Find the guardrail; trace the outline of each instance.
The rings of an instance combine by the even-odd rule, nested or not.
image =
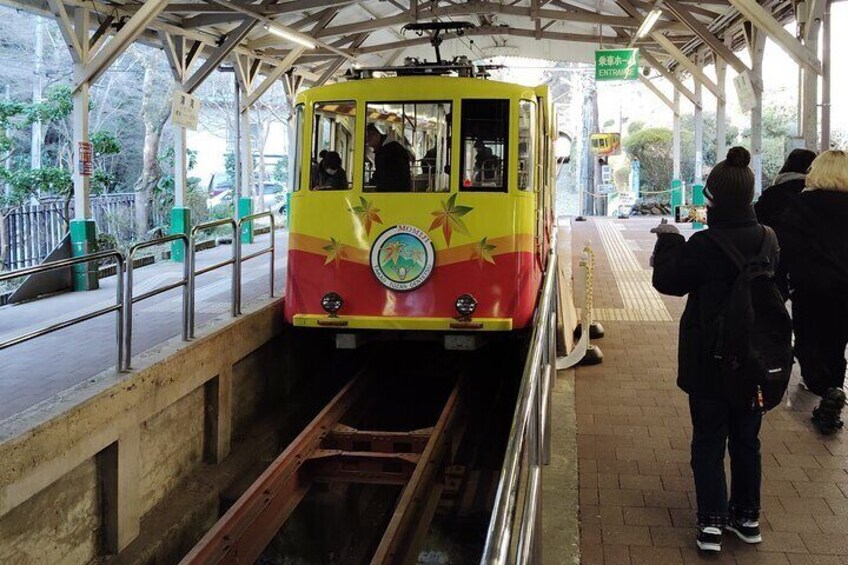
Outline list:
[[[237,278],[238,284],[236,285],[237,291],[234,298],[234,315],[241,315],[241,264],[246,261],[260,256],[267,253],[270,253],[270,298],[274,298],[275,280],[275,239],[273,235],[275,232],[275,220],[273,212],[260,212],[243,217],[238,220],[237,225],[236,236],[234,242],[236,249]],[[264,217],[270,218],[270,242],[267,248],[257,251],[247,256],[242,256],[242,245],[240,235],[244,224]]]
[[[190,300],[189,311],[188,338],[192,339],[195,334],[195,287],[196,277],[228,265],[232,265],[231,302],[231,310],[233,318],[240,314],[237,300],[240,295],[240,265],[239,256],[240,246],[239,227],[236,221],[232,219],[222,219],[199,224],[192,228],[191,233],[188,257],[189,269],[189,296]],[[196,237],[199,232],[226,225],[231,226],[233,239],[232,248],[232,255],[230,259],[207,266],[196,271]],[[273,231],[271,239],[273,240]]]
[[[175,234],[140,243],[131,247],[126,257],[120,252],[115,250],[99,252],[8,272],[0,273],[0,282],[58,269],[68,268],[79,264],[106,259],[115,259],[118,273],[126,273],[116,278],[116,303],[0,342],[1,350],[71,326],[111,312],[116,312],[117,370],[121,372],[129,370],[132,358],[133,304],[183,286],[183,310],[182,337],[185,342],[195,337],[195,281],[198,276],[229,265],[233,265],[231,300],[231,313],[234,318],[241,314],[242,263],[266,254],[270,254],[270,298],[275,297],[275,269],[276,265],[275,220],[272,212],[261,212],[237,220],[225,219],[200,224],[192,228],[189,236],[182,234]],[[186,248],[186,259],[182,278],[178,281],[146,292],[134,297],[134,257],[142,249],[169,243],[180,240]],[[233,254],[229,259],[196,269],[195,243],[199,232],[221,226],[231,226],[233,238]],[[240,234],[244,224],[266,217],[270,220],[270,243],[267,247],[243,256]]]
[[[583,358],[587,350],[591,324],[593,255],[588,245],[580,262],[584,283],[584,299],[581,337],[571,353],[558,361],[556,356],[557,308],[557,265],[556,242],[554,236],[552,243],[538,308],[535,315],[529,350],[525,364],[493,510],[488,529],[481,565],[495,565],[541,563],[542,468],[550,462],[551,436],[551,392],[557,369],[573,366]]]
[[[183,321],[182,336],[184,341],[189,340],[189,308],[191,303],[189,282],[191,265],[189,260],[184,261],[184,274],[181,280],[152,290],[135,297],[133,295],[133,262],[136,252],[142,249],[177,241],[182,241],[188,256],[191,247],[189,238],[184,234],[174,234],[167,236],[143,242],[130,247],[126,268],[126,291],[124,299],[125,328],[124,335],[125,365],[123,370],[129,370],[132,356],[132,307],[135,303],[182,286],[183,290]]]
[[[116,286],[116,303],[79,316],[37,329],[13,338],[0,342],[0,350],[31,340],[111,312],[116,312],[117,370],[122,370],[124,349],[122,345],[123,337],[123,278],[118,276]],[[123,271],[124,259],[123,255],[117,251],[104,251],[74,258],[52,262],[5,273],[0,273],[0,282],[62,268],[72,267],[76,265],[104,259],[112,258],[116,260],[118,273]]]

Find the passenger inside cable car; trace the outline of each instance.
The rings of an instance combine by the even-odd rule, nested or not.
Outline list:
[[[322,102],[315,104],[314,113],[310,184],[311,190],[347,190],[352,186],[352,180],[347,173],[353,160],[353,147],[355,119],[355,105],[348,102]]]
[[[451,104],[447,102],[426,102],[395,102],[369,103],[366,108],[369,121],[366,133],[366,146],[373,149],[373,156],[365,158],[364,192],[446,192],[450,190],[449,174],[450,152]],[[380,169],[385,165],[391,177],[401,176],[405,181],[407,170],[403,165],[408,165],[408,183],[387,181]],[[382,154],[391,145],[395,146],[391,159],[385,159]],[[407,157],[406,163],[399,152],[402,147]]]
[[[344,190],[348,188],[347,174],[342,166],[342,159],[338,152],[329,150],[319,164],[319,177],[317,190]]]

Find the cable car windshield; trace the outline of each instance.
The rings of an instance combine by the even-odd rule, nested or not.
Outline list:
[[[461,133],[462,138],[461,167],[462,174],[460,190],[475,191],[507,191],[507,142],[509,127],[508,125],[510,100],[462,100]]]
[[[363,191],[368,192],[448,192],[450,185],[450,154],[451,104],[447,102],[394,102],[390,103],[368,103],[366,109],[366,119]]]

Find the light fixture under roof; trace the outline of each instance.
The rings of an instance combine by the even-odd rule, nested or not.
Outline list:
[[[266,25],[265,28],[268,32],[282,38],[298,44],[312,50],[316,47],[316,43],[303,34],[295,33],[274,25]]]
[[[658,6],[649,12],[638,29],[636,35],[637,38],[641,39],[648,35],[662,14],[662,9]]]

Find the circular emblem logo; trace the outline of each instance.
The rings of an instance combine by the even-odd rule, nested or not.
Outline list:
[[[431,239],[424,230],[408,225],[398,225],[384,231],[373,244],[370,254],[370,262],[375,276],[387,288],[398,291],[408,291],[417,288],[426,282],[433,270],[435,253]]]

